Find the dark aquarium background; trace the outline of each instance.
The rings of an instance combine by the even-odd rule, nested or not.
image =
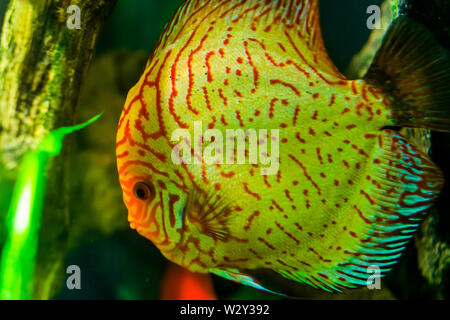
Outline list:
[[[152,243],[127,226],[127,211],[122,201],[115,160],[115,138],[118,120],[128,91],[137,81],[154,46],[166,24],[182,2],[181,0],[118,0],[113,12],[101,30],[94,59],[86,77],[82,79],[81,94],[77,107],[76,124],[103,111],[103,116],[94,124],[66,138],[64,144],[70,152],[67,184],[69,192],[60,196],[68,198],[67,239],[62,249],[57,237],[41,246],[39,254],[64,254],[64,263],[54,275],[56,285],[49,298],[56,299],[157,299],[161,298],[164,275],[169,263]],[[449,190],[447,186],[441,198],[414,239],[409,244],[399,262],[382,282],[381,290],[361,290],[351,291],[346,295],[330,295],[317,291],[306,290],[305,298],[316,299],[445,299],[450,297],[449,270],[450,258]],[[330,56],[340,71],[352,78],[356,76],[351,67],[352,58],[359,53],[368,41],[371,31],[366,27],[368,5],[382,5],[383,0],[320,0],[320,6],[323,37]],[[441,8],[450,8],[447,1],[409,1],[403,10],[419,19],[437,34],[442,45],[449,48],[450,9],[446,13]],[[216,294],[219,299],[280,299],[274,296],[224,280],[214,276],[213,281]],[[431,133],[431,155],[449,179],[449,160],[450,140],[448,134]],[[66,285],[66,267],[77,264],[81,270],[81,290],[69,290]],[[0,0],[0,18],[2,21],[8,1]],[[0,233],[4,231],[4,215],[0,213]]]

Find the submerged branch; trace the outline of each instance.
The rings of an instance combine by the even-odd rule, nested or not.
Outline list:
[[[93,57],[100,29],[114,7],[116,0],[45,0],[39,1],[11,0],[5,16],[0,43],[0,165],[10,178],[15,179],[15,173],[24,154],[36,147],[43,137],[54,129],[73,124],[81,86]],[[47,169],[47,178],[46,199],[43,211],[42,228],[39,241],[38,258],[35,271],[36,282],[34,298],[43,299],[51,297],[55,289],[55,280],[62,277],[64,273],[61,268],[67,243],[69,222],[66,174],[67,166],[67,148],[64,148],[61,156],[53,160]],[[67,8],[72,5],[77,5],[80,10],[80,29],[70,29],[66,22],[75,12],[67,13]],[[0,211],[0,220],[4,219],[4,214]]]

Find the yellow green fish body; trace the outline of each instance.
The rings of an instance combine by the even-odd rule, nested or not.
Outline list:
[[[401,78],[394,86],[385,80],[392,76],[382,64],[386,58],[379,54],[379,63],[370,70],[365,80],[347,80],[335,67],[325,51],[320,32],[317,0],[261,1],[236,1],[199,0],[185,2],[164,32],[139,81],[130,91],[119,124],[117,136],[117,164],[131,227],[152,241],[168,259],[192,271],[209,272],[262,289],[272,289],[253,273],[257,270],[271,270],[287,279],[334,291],[366,284],[371,274],[366,272],[369,266],[377,266],[383,274],[393,264],[442,187],[443,179],[439,170],[428,157],[398,133],[384,127],[403,125],[448,130],[448,112],[439,118],[434,113],[424,116],[421,109],[412,112],[406,107],[415,103],[399,103],[409,84]],[[212,144],[219,146],[221,142],[206,136],[205,132],[226,134],[227,130],[257,131],[257,146],[267,148],[267,153],[259,154],[258,163],[238,163],[221,148],[214,163],[206,163],[203,152]],[[174,150],[183,143],[189,147],[188,162],[174,161]],[[274,145],[278,155],[269,170],[267,162]],[[409,21],[403,21],[393,30],[402,35]],[[439,87],[439,99],[448,98],[448,88]],[[174,132],[188,132],[187,137],[174,139]],[[194,137],[200,130],[203,140]],[[419,91],[428,98],[430,91]]]

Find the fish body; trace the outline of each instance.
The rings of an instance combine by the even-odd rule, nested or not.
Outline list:
[[[448,111],[426,114],[412,102],[404,102],[410,91],[415,92],[403,71],[395,74],[382,65],[388,58],[380,54],[364,80],[347,80],[336,68],[328,57],[321,38],[317,0],[284,1],[199,1],[186,1],[164,32],[139,81],[130,91],[119,124],[117,135],[117,163],[131,227],[153,242],[168,259],[191,271],[205,273],[209,272],[261,289],[272,290],[270,281],[256,275],[258,270],[269,270],[292,283],[300,282],[329,291],[335,291],[367,284],[369,266],[376,266],[382,275],[395,261],[443,186],[442,174],[426,155],[397,132],[385,128],[402,125],[448,130]],[[258,146],[277,151],[275,170],[269,173],[267,163],[238,163],[221,148],[215,163],[207,163],[202,152],[210,145],[219,142],[204,134],[209,130],[226,135],[227,129],[259,132]],[[433,96],[430,90],[419,92],[418,100],[424,105],[438,95],[437,105],[448,97],[448,88],[437,85],[438,93]],[[173,159],[174,150],[183,143],[188,146],[190,161],[178,163]],[[393,29],[393,35],[407,32],[408,21],[401,21]],[[173,139],[176,130],[185,130],[185,138]],[[388,35],[385,42],[389,49],[397,43]],[[391,51],[389,56],[395,65],[396,53]],[[399,55],[408,46],[396,48]],[[400,59],[396,67],[405,70]],[[395,83],[388,81],[390,77],[400,79]],[[259,160],[270,156],[263,152]],[[283,294],[285,289],[272,289]],[[381,47],[381,53],[390,51]]]

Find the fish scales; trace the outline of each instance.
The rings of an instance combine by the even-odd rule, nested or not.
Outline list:
[[[242,270],[271,269],[289,279],[331,291],[367,284],[366,267],[374,263],[384,271],[391,265],[443,185],[440,172],[426,156],[395,131],[380,129],[396,125],[390,101],[381,88],[364,80],[348,80],[337,70],[326,53],[320,33],[318,2],[310,0],[288,1],[199,1],[186,1],[164,32],[139,81],[130,91],[119,123],[117,137],[117,157],[120,180],[129,214],[130,226],[152,241],[168,259],[194,272],[209,272],[265,290],[259,280]],[[261,164],[207,164],[194,149],[196,143],[206,147],[208,142],[190,141],[191,156],[200,160],[199,164],[174,164],[170,157],[177,143],[170,139],[176,129],[186,129],[193,135],[195,121],[202,121],[202,130],[215,129],[225,133],[227,129],[279,129],[279,140],[269,142],[279,144],[279,171],[273,175],[260,174]],[[145,181],[148,194],[143,202],[136,195],[136,184]]]

